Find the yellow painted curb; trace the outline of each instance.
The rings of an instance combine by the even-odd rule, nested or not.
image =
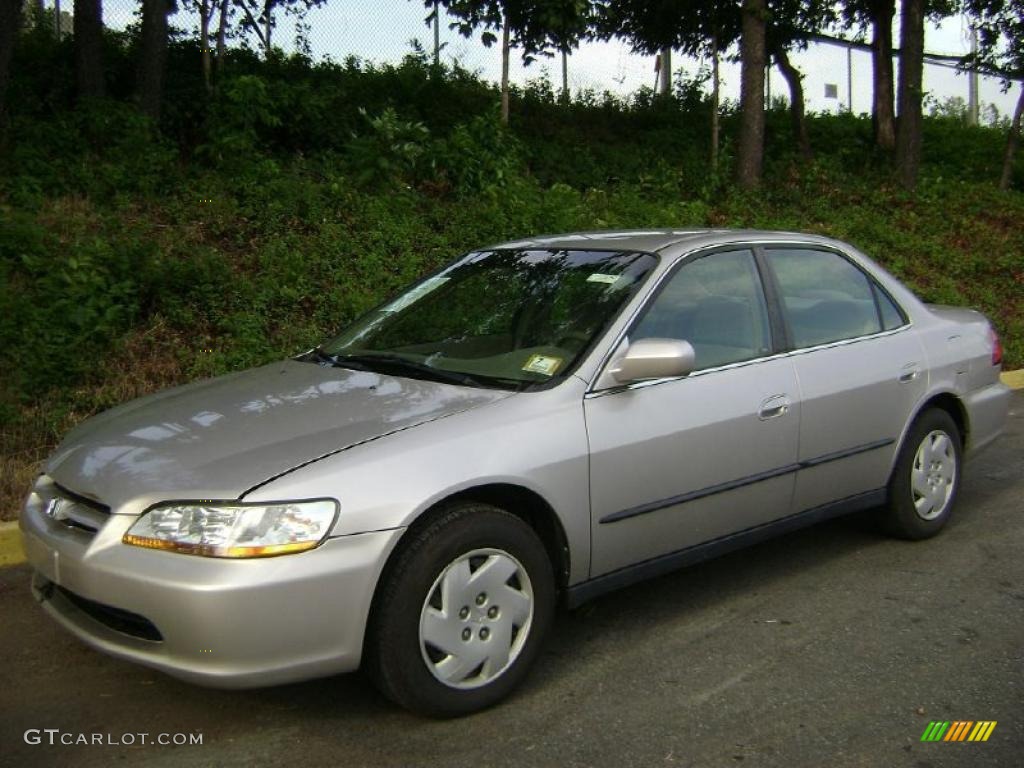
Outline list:
[[[1012,389],[1024,389],[1024,369],[1019,370],[1004,372],[1001,375],[1002,382]]]
[[[25,561],[25,555],[22,546],[21,535],[16,522],[0,523],[0,567],[18,564]]]

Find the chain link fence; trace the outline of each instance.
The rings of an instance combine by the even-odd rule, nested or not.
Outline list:
[[[273,20],[271,43],[288,53],[305,52],[314,60],[344,61],[350,57],[376,64],[397,63],[418,48],[429,57],[435,56],[435,28],[426,20],[429,10],[418,0],[330,0],[299,18],[279,9]],[[642,87],[655,87],[658,77],[655,57],[634,53],[625,41],[586,42],[566,58],[564,73],[562,58],[542,58],[526,66],[514,52],[509,78],[518,85],[544,77],[558,90],[565,84],[573,94],[609,92],[623,97]],[[816,41],[790,58],[804,76],[805,97],[808,111],[869,113],[871,109],[872,68],[870,52],[860,48]],[[977,108],[971,108],[971,75],[958,70],[953,62],[932,59],[925,62],[926,109],[947,114],[978,114],[981,123],[991,124],[1009,119],[1016,99],[1015,87],[1008,92],[1000,79],[982,74],[975,75]],[[445,63],[453,62],[495,83],[500,78],[500,48],[484,46],[478,36],[469,39],[452,30],[442,8],[436,30],[436,55]],[[140,6],[137,0],[106,0],[103,9],[104,25],[119,30],[139,22]],[[196,0],[180,0],[170,19],[171,28],[183,36],[199,36],[199,16]],[[736,101],[739,97],[739,65],[734,54],[723,59],[721,70],[723,99]],[[690,81],[706,77],[711,63],[675,54],[672,60],[676,76]],[[228,43],[262,50],[263,42],[255,32],[241,28],[237,11],[232,17]],[[947,58],[961,55],[968,50],[966,35],[950,34],[949,26],[961,23],[953,19],[937,30],[944,43],[959,43],[960,50],[945,51]],[[770,99],[788,99],[784,81],[775,67],[766,74]],[[71,32],[70,0],[42,0],[46,8],[59,7],[63,35]],[[210,33],[216,34],[218,15],[215,10]]]

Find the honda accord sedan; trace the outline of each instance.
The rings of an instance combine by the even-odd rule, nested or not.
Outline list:
[[[893,535],[916,541],[939,533],[953,514],[964,458],[997,438],[1005,423],[1010,393],[1000,382],[1001,344],[984,316],[968,309],[928,305],[853,246],[822,237],[777,232],[651,230],[538,237],[475,250],[406,289],[315,348],[292,359],[164,391],[111,409],[73,429],[43,467],[20,517],[35,598],[57,622],[101,651],[201,684],[228,687],[263,686],[364,668],[391,700],[435,717],[465,714],[496,703],[521,682],[538,655],[558,604],[573,607],[600,594],[837,515],[866,510]]]

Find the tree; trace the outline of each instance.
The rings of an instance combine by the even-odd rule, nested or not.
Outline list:
[[[722,3],[711,0],[603,0],[598,4],[593,33],[603,39],[618,37],[629,41],[634,51],[650,55],[673,49],[695,57],[709,55],[712,60],[711,141],[710,163],[713,170],[717,170],[719,138],[719,88],[718,65],[719,57],[738,39],[740,30],[740,5],[735,2]],[[669,82],[669,76],[661,82]]]
[[[902,0],[901,13],[899,81],[897,90],[898,106],[895,165],[899,181],[906,189],[912,189],[916,184],[920,163],[922,136],[922,96],[924,37],[925,0]]]
[[[0,137],[6,133],[6,95],[10,72],[9,68],[15,42],[21,23],[22,4],[21,0],[0,0]]]
[[[767,7],[766,0],[742,0],[740,49],[741,53],[741,110],[739,135],[737,146],[736,182],[741,188],[750,190],[759,187],[762,179],[765,123],[764,74],[767,61],[766,46],[766,29]]]
[[[602,0],[596,33],[603,38],[618,36],[629,40],[634,50],[651,55],[675,48],[691,56],[710,55],[716,71],[719,55],[740,38],[742,63],[741,124],[737,160],[737,179],[741,185],[753,187],[759,185],[763,153],[764,121],[764,70],[769,52],[779,64],[790,88],[795,140],[803,156],[810,156],[810,144],[807,135],[801,74],[790,62],[787,51],[805,46],[809,38],[835,17],[832,5],[824,0],[760,0],[722,3],[710,0]],[[718,79],[713,77],[711,134],[711,166],[717,168],[718,132]]]
[[[452,20],[449,26],[469,38],[476,30],[481,30],[481,40],[487,48],[497,42],[497,31],[501,31],[501,121],[508,125],[510,106],[509,67],[512,47],[521,49],[523,62],[529,64],[538,56],[552,56],[556,51],[567,52],[577,45],[590,26],[592,0],[438,0],[423,0],[430,13],[428,21],[439,5],[443,6]]]
[[[976,54],[965,58],[965,65],[984,69],[1001,76],[1005,88],[1009,89],[1014,79],[1020,80],[1020,91],[1007,137],[999,183],[1000,189],[1009,190],[1012,179],[1014,161],[1021,141],[1022,121],[1024,117],[1024,0],[967,0],[967,10],[973,17],[979,35],[979,49]]]
[[[73,21],[77,90],[80,98],[90,98],[103,96],[105,90],[102,51],[102,0],[74,0],[74,16]]]
[[[323,5],[327,0],[230,0],[242,13],[241,26],[256,35],[267,56],[272,48],[272,31],[275,24],[274,19],[275,12],[279,9],[285,13],[301,19],[312,9]],[[222,7],[221,19],[223,24],[227,18],[225,14],[226,7]],[[220,37],[217,45],[220,50]]]
[[[208,92],[212,87],[212,55],[210,33],[211,20],[217,4],[216,0],[194,0],[194,4],[200,20],[200,41],[201,61],[204,85]]]
[[[519,16],[521,4],[512,0],[508,2],[504,0],[441,0],[440,5],[443,5],[449,16],[454,19],[449,26],[468,38],[478,29],[482,30],[481,41],[488,48],[497,41],[496,31],[501,30],[501,77],[500,81],[501,121],[506,126],[509,122],[510,103],[509,80],[510,50],[513,45],[512,26],[522,27],[522,22]],[[425,0],[425,4],[434,14],[439,11],[438,4],[432,0]]]
[[[802,84],[802,75],[796,67],[791,63],[785,46],[772,45],[773,56],[781,71],[790,91],[790,111],[793,134],[799,152],[802,158],[809,159],[813,156],[806,124],[804,94]]]
[[[771,4],[771,12],[768,20],[767,35],[768,51],[777,63],[790,91],[790,112],[794,139],[801,157],[808,159],[813,155],[806,125],[804,95],[802,81],[803,75],[790,61],[788,51],[805,49],[810,38],[837,20],[834,4],[825,0],[775,0]]]
[[[672,91],[672,49],[669,45],[660,50],[657,60],[658,82],[658,91],[661,96],[669,96]]]
[[[174,7],[167,0],[142,0],[142,21],[139,59],[137,71],[137,99],[142,111],[155,120],[159,119],[162,101],[164,72],[166,64],[168,28],[167,17]]]
[[[896,127],[894,101],[893,35],[893,22],[896,10],[895,0],[846,0],[844,7],[844,17],[848,25],[869,25],[872,30],[871,44],[873,77],[872,120],[876,147],[886,151],[894,150],[896,141]]]
[[[229,0],[219,0],[220,7],[217,38],[216,59],[216,70],[218,78],[221,75],[224,58],[226,54],[226,46],[227,30],[230,20],[232,6]]]

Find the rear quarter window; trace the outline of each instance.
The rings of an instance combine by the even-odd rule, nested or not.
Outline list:
[[[904,314],[890,297],[877,285],[873,286],[878,305],[879,311],[881,318],[883,327],[886,331],[898,328],[906,324],[906,318]]]

